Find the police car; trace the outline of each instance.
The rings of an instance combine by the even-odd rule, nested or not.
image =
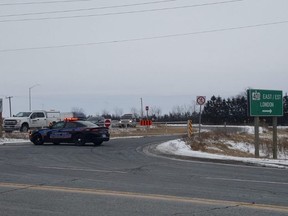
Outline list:
[[[45,142],[50,143],[58,144],[63,143],[74,143],[77,145],[84,145],[89,142],[94,143],[94,145],[101,145],[105,141],[109,141],[110,137],[109,129],[105,127],[100,127],[88,121],[80,120],[76,118],[68,118],[63,121],[56,122],[51,126],[49,128],[30,131],[29,135],[30,141],[36,145],[41,145],[45,143]]]

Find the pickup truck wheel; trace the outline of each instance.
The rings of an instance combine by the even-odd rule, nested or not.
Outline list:
[[[28,130],[29,128],[27,124],[23,124],[20,129],[20,132],[28,132]]]
[[[32,139],[31,141],[32,141],[34,145],[41,145],[45,142],[44,141],[41,135],[40,134],[36,134]]]
[[[85,142],[85,137],[84,136],[80,134],[76,134],[73,139],[75,144],[78,145],[85,145],[86,141]]]

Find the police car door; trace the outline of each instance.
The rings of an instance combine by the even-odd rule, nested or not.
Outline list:
[[[64,127],[66,123],[66,122],[63,121],[55,123],[52,127],[50,132],[49,130],[48,134],[47,132],[48,140],[52,142],[56,142],[63,141],[63,138],[65,138],[65,132],[63,132]]]

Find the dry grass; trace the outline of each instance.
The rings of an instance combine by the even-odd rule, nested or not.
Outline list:
[[[15,132],[9,133],[5,133],[4,131],[3,136],[3,138],[7,138],[20,139],[27,139],[29,138],[29,134],[27,133]]]
[[[199,138],[199,134],[195,134],[190,138],[185,139],[186,143],[192,147],[190,148],[196,151],[201,151],[209,153],[220,154],[232,156],[247,157],[252,157],[255,155],[250,152],[247,152],[236,149],[231,149],[232,145],[228,143],[243,143],[249,145],[253,145],[255,142],[255,137],[253,134],[241,133],[226,133],[218,131],[211,131],[209,132],[203,132]],[[272,155],[272,149],[273,141],[272,139],[273,135],[271,130],[267,130],[267,132],[260,135],[259,141],[260,145],[259,147],[262,151],[268,157]],[[278,151],[284,153],[288,151],[288,139],[287,130],[283,131],[284,130],[279,130],[278,135]]]
[[[142,136],[159,135],[178,134],[185,134],[187,131],[188,130],[184,127],[172,127],[159,126],[155,127],[147,127],[127,128],[112,128],[110,131],[111,137],[116,137],[135,136]]]

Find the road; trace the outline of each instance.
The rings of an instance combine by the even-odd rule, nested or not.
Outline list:
[[[177,138],[173,136],[158,136],[135,139],[114,139],[98,147],[90,145],[84,146],[76,146],[67,144],[35,146],[30,143],[6,145],[0,146],[0,204],[1,216],[14,216],[18,215],[29,216],[42,216],[59,215],[63,216],[96,215],[137,215],[141,216],[154,215],[188,216],[225,215],[288,215],[288,170],[256,167],[195,161],[179,160],[154,156],[143,151],[148,146]]]

